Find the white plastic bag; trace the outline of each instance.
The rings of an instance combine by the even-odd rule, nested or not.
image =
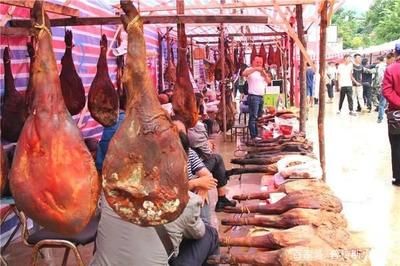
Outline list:
[[[282,159],[277,162],[278,172],[283,178],[287,179],[291,178],[292,179],[300,178],[321,179],[322,177],[322,169],[318,160],[307,156],[299,155],[288,155]]]

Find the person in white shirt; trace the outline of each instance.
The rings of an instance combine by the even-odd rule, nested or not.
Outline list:
[[[326,73],[326,83],[328,94],[329,99],[328,103],[333,103],[334,94],[333,91],[333,86],[335,85],[336,75],[336,68],[334,62],[329,62],[328,65]]]
[[[340,90],[339,109],[337,113],[340,114],[345,96],[347,96],[349,111],[350,111],[350,115],[356,115],[354,111],[353,110],[353,90],[352,86],[353,84],[352,79],[353,65],[351,61],[350,55],[345,55],[344,57],[344,61],[343,63],[339,65],[338,72],[338,86]]]
[[[260,139],[258,136],[257,122],[257,118],[261,116],[264,104],[263,99],[264,91],[267,83],[272,82],[263,68],[263,60],[261,56],[257,55],[253,60],[251,66],[243,71],[242,76],[247,78],[248,88],[248,94],[249,117],[249,121],[248,128],[249,126],[250,135],[252,140]]]

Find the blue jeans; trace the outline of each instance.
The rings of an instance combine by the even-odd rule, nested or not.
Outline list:
[[[257,137],[258,133],[257,124],[257,118],[261,116],[262,114],[264,102],[263,101],[263,96],[253,95],[249,94],[248,96],[249,116],[249,123],[248,125],[250,133],[251,138],[253,138]]]
[[[387,101],[385,97],[381,94],[379,99],[378,114],[378,119],[381,120],[383,119],[383,115],[387,104]]]

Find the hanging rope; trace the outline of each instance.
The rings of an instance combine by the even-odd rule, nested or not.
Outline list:
[[[47,32],[50,36],[52,35],[49,29],[46,27],[45,22],[45,15],[44,6],[43,3],[41,8],[42,10],[42,23],[41,25],[37,23],[33,26],[38,29],[39,29],[38,39],[39,38],[40,38],[43,33],[43,32]]]
[[[140,17],[138,14],[136,17],[129,22],[126,28],[127,33],[132,27],[133,27],[137,25],[139,25],[138,29],[139,28],[142,32],[142,28],[140,26]]]

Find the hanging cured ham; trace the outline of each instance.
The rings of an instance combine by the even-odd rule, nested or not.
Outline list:
[[[123,219],[142,226],[151,226],[171,222],[179,216],[187,204],[188,198],[188,189],[186,163],[186,156],[179,139],[177,129],[160,105],[148,73],[146,59],[146,47],[143,29],[143,23],[136,9],[130,1],[121,1],[121,6],[126,14],[121,18],[128,35],[128,54],[124,73],[123,82],[127,89],[127,100],[126,117],[112,139],[103,165],[103,186],[106,199],[115,212],[120,215]]]
[[[25,94],[25,98],[27,114],[31,114],[32,110],[33,93],[32,82],[33,65],[35,58],[35,51],[33,46],[33,42],[29,42],[28,41],[27,46],[28,55],[30,59],[30,65],[29,74],[28,85]]]
[[[88,108],[93,118],[102,125],[106,127],[114,125],[117,121],[119,112],[119,98],[117,93],[109,76],[106,56],[107,50],[107,38],[103,33],[100,43],[100,56],[97,65],[97,72],[95,77],[91,85],[88,96]]]
[[[255,44],[253,44],[252,49],[251,55],[251,59],[250,63],[252,63],[257,54],[257,50]]]
[[[227,78],[231,78],[233,76],[235,69],[234,63],[233,63],[231,54],[227,43],[225,43],[225,60],[227,68],[225,70],[225,77]]]
[[[87,225],[96,208],[100,190],[100,183],[93,159],[85,144],[81,135],[65,105],[62,94],[55,56],[53,51],[49,20],[43,9],[43,1],[36,1],[31,12],[31,18],[35,25],[32,29],[35,33],[37,40],[35,47],[36,58],[33,65],[32,84],[34,92],[32,112],[27,119],[17,144],[9,176],[11,190],[18,208],[23,211],[36,222],[52,231],[67,234],[77,233]]]
[[[278,69],[281,65],[281,52],[279,48],[277,47],[275,52],[274,53],[274,60],[273,60],[275,65],[277,65]]]
[[[235,113],[236,111],[235,106],[232,100],[232,90],[228,89],[226,87],[221,89],[222,92],[222,89],[225,89],[225,93],[226,113],[226,122],[227,130],[229,130],[233,127],[235,120]],[[218,112],[216,116],[216,121],[217,121],[219,125],[221,130],[223,130],[223,101],[221,100],[218,105]],[[219,87],[223,86],[222,82]]]
[[[275,63],[274,60],[274,50],[272,45],[270,43],[268,50],[268,55],[267,59],[268,65],[271,65]]]
[[[6,154],[4,150],[2,144],[0,147],[0,196],[2,195],[6,186],[8,178],[7,179],[8,173],[8,168]]]
[[[267,62],[267,55],[263,42],[260,47],[259,53],[263,60],[263,67],[265,67],[265,65]]]
[[[238,72],[240,68],[239,59],[239,49],[237,45],[234,49],[233,55],[234,59],[234,61],[233,59],[235,72],[236,73]]]
[[[1,121],[1,138],[11,142],[16,142],[19,137],[25,121],[26,117],[25,98],[24,94],[16,90],[15,83],[11,68],[11,64],[10,51],[9,47],[5,47],[3,55],[4,69],[4,77],[5,85],[3,102],[1,106],[1,112],[2,116]]]
[[[176,76],[177,80],[173,92],[172,101],[172,105],[174,113],[176,118],[181,121],[185,124],[186,128],[191,128],[195,126],[198,120],[198,114],[194,92],[193,86],[190,77],[189,68],[186,53],[187,55],[187,40],[185,32],[185,25],[180,23],[178,25],[178,45],[179,43],[178,52],[178,62],[176,72]]]
[[[238,60],[239,66],[241,69],[244,63],[245,65],[244,55],[244,51],[243,47],[241,43],[239,43],[239,53]]]
[[[67,108],[71,115],[75,115],[81,112],[84,107],[86,102],[85,91],[82,81],[77,72],[73,61],[72,52],[73,44],[72,40],[73,38],[72,31],[66,30],[64,39],[66,46],[65,53],[61,60],[62,69],[60,75],[61,87],[64,100]]]
[[[171,44],[169,36],[169,32],[167,32],[166,40],[167,44],[167,68],[165,69],[164,76],[165,81],[170,83],[174,83],[176,82],[177,74],[176,68],[173,62],[173,58],[171,58],[171,52],[172,54],[171,47],[170,43]]]
[[[221,55],[219,57],[217,61],[216,60],[215,75],[215,80],[220,81],[229,76],[229,72],[230,72],[229,66],[227,63],[227,55],[225,51],[225,61],[223,62]],[[222,68],[224,67],[225,76],[223,78],[222,73]],[[214,52],[214,57],[216,57],[216,55]],[[219,48],[221,45],[222,44],[219,44]]]

